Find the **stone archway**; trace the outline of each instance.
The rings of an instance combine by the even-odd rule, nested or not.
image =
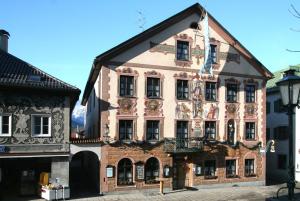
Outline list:
[[[73,155],[72,156],[70,162],[70,183],[71,197],[86,197],[96,195],[100,193],[100,185],[99,181],[100,167],[100,162],[99,157],[95,152],[91,151],[80,151]]]

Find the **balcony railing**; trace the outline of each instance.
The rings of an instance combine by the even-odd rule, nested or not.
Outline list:
[[[178,138],[165,138],[164,141],[164,151],[168,153],[180,153],[197,152],[203,150],[203,140],[200,138],[195,137],[193,138],[182,138],[184,139]]]

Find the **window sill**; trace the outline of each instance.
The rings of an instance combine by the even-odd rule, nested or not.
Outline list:
[[[159,140],[146,140],[147,143],[154,145],[160,142]]]
[[[120,99],[121,98],[132,98],[137,99],[137,96],[120,96],[119,94],[118,98]]]
[[[240,177],[237,175],[229,175],[225,177],[227,178],[225,179],[236,179]]]
[[[205,99],[206,103],[207,102],[217,103],[219,101],[217,100],[209,100]]]
[[[244,176],[248,178],[251,177],[256,177],[258,175],[254,174],[248,174],[250,175],[246,175]]]
[[[10,134],[0,134],[0,138],[3,137],[12,137],[12,135]]]
[[[45,134],[46,135],[38,134],[40,135],[31,135],[31,137],[36,138],[49,138],[52,136],[48,134],[47,135]]]
[[[191,99],[180,99],[176,98],[176,101],[180,102],[191,101]]]
[[[192,64],[193,63],[192,60],[178,60],[176,57],[175,60],[175,64],[178,66],[186,67],[186,66],[190,67]]]
[[[163,100],[163,98],[161,97],[148,97],[148,96],[145,98],[153,100],[154,99]]]

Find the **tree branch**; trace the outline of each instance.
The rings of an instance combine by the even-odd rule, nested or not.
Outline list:
[[[300,32],[300,29],[298,29],[290,28],[291,31],[296,32]]]
[[[289,8],[288,10],[293,16],[300,19],[300,12],[298,12],[298,10],[293,6],[295,5],[291,4],[291,9],[292,7],[293,13]]]
[[[300,51],[296,50],[293,50],[287,49],[285,50],[289,52],[300,53]]]

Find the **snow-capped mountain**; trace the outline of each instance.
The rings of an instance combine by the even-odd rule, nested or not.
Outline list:
[[[72,128],[76,128],[78,125],[80,128],[84,127],[84,123],[86,112],[85,107],[81,105],[79,101],[78,100],[74,108],[72,115]]]

